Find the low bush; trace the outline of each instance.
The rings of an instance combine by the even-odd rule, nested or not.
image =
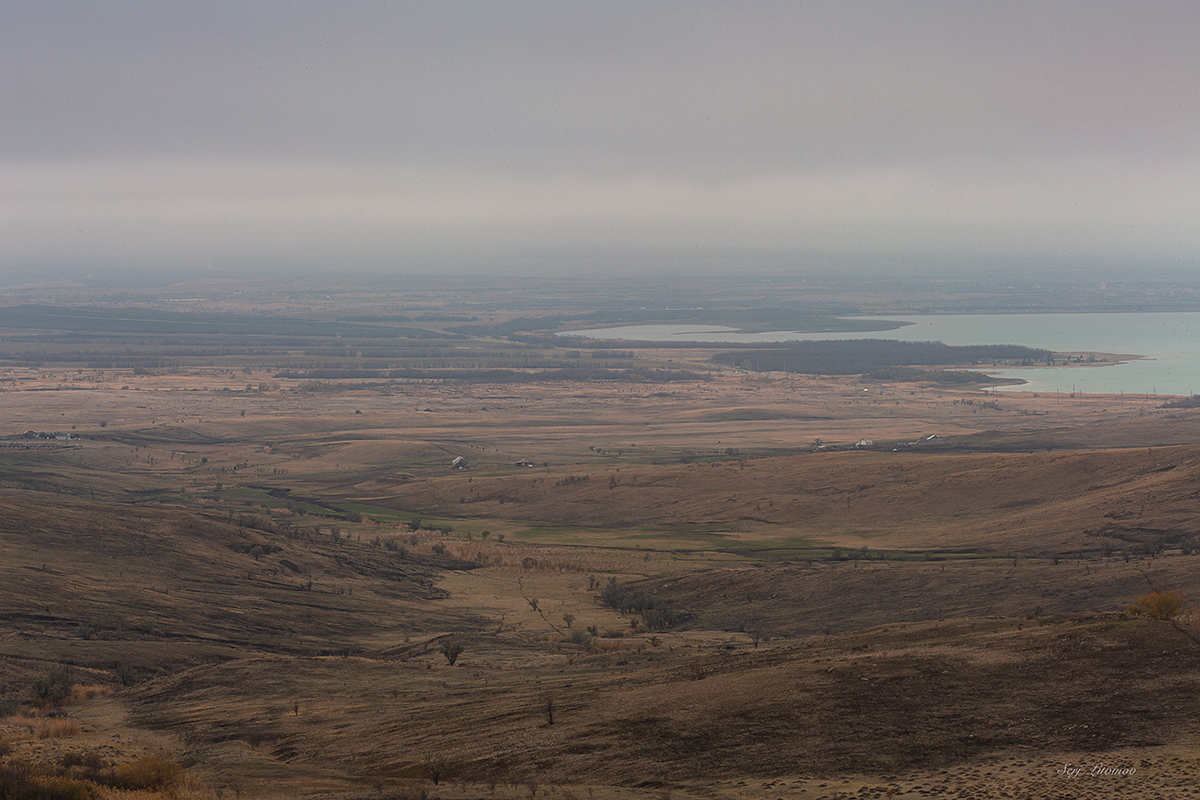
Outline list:
[[[94,785],[68,778],[44,775],[32,765],[24,762],[10,762],[0,766],[0,798],[7,800],[99,800],[99,792]]]
[[[383,796],[389,800],[428,800],[429,796],[428,788],[424,784],[414,781],[404,781]]]
[[[108,765],[100,753],[94,750],[86,750],[81,752],[75,751],[69,751],[62,754],[59,758],[60,765],[67,768],[79,768],[84,773],[82,777],[96,776]]]
[[[58,667],[37,678],[34,682],[33,687],[36,698],[41,705],[57,705],[68,699],[75,682],[73,680],[68,670],[62,667]]]
[[[1159,406],[1161,408],[1195,408],[1200,407],[1200,395],[1194,394],[1188,397],[1172,401],[1168,401]]]
[[[37,740],[42,740],[74,737],[81,733],[81,726],[76,721],[61,719],[51,719],[40,724],[35,735]]]
[[[69,704],[79,703],[84,701],[106,696],[112,693],[112,687],[101,684],[74,684],[71,689],[66,702]]]
[[[457,659],[464,649],[463,645],[458,642],[448,641],[441,644],[440,651],[447,660],[450,666],[454,666]]]
[[[142,791],[159,791],[171,788],[179,782],[183,772],[182,767],[161,754],[151,754],[135,761],[115,768],[108,783],[115,788]]]
[[[600,602],[624,614],[636,613],[641,615],[643,623],[647,630],[660,630],[686,620],[686,615],[671,609],[665,599],[648,593],[642,590],[635,590],[619,585],[614,576],[602,589],[598,598]]]
[[[0,766],[0,800],[95,800],[117,796],[114,792],[171,792],[178,787],[184,774],[180,766],[161,754],[151,754],[133,762],[112,768],[97,751],[69,752],[61,754],[56,763],[11,760]]]
[[[1147,616],[1153,619],[1164,620],[1171,620],[1180,613],[1186,600],[1177,590],[1161,593],[1154,591],[1146,595],[1141,596],[1136,604],[1129,606],[1129,613]]]

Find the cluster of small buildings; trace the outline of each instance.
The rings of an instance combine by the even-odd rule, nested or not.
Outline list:
[[[56,432],[49,432],[28,430],[9,438],[17,438],[29,440],[58,440],[63,441],[72,439],[70,433]]]
[[[457,456],[451,461],[450,468],[456,470],[465,470],[471,468],[469,463],[463,456]],[[527,459],[522,459],[514,464],[515,467],[530,468],[535,467],[535,463]]]
[[[952,441],[934,434],[929,434],[910,442],[903,442],[892,448],[893,453],[902,449],[917,448],[940,448],[953,446]],[[814,449],[819,452],[837,451],[851,449],[861,450],[875,448],[875,440],[861,439],[852,445],[822,444],[817,445]]]
[[[0,447],[12,449],[16,448],[33,449],[31,448],[80,447],[77,441],[69,433],[28,430],[21,433],[10,435],[0,438]]]

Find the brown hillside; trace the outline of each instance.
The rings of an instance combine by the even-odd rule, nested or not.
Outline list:
[[[478,479],[460,475],[397,486],[386,503],[411,510],[436,509],[448,515],[485,516],[596,528],[681,528],[717,525],[763,537],[797,536],[828,544],[914,550],[949,548],[1042,553],[1096,550],[1107,538],[1117,550],[1158,540],[1174,545],[1200,534],[1194,515],[1200,472],[1200,445],[1075,453],[941,454],[843,452],[697,464],[533,474]]]
[[[327,526],[321,533],[311,527],[265,530],[238,525],[235,518],[216,519],[167,508],[140,508],[75,500],[61,496],[7,493],[0,497],[0,604],[3,609],[2,668],[10,675],[36,671],[39,660],[62,661],[101,672],[96,679],[127,679],[196,662],[254,652],[319,653],[357,650],[383,633],[391,640],[425,630],[445,630],[473,623],[467,615],[446,613],[428,603],[446,594],[434,586],[438,564],[449,565],[449,559],[417,554],[406,556],[344,539],[335,543]]]
[[[747,632],[755,627],[770,638],[830,634],[889,624],[980,617],[1018,619],[1035,619],[1101,612],[1120,612],[1153,588],[1178,591],[1188,598],[1200,598],[1200,556],[1152,559],[1093,558],[1086,561],[1033,559],[959,559],[943,562],[849,561],[801,566],[758,566],[751,568],[725,568],[639,582],[632,587],[665,599],[674,610],[685,615],[684,629]]]
[[[867,783],[889,783],[908,770],[959,769],[996,758],[1037,758],[1044,753],[1077,753],[1128,760],[1128,752],[1200,733],[1191,710],[1195,681],[1200,678],[1200,647],[1189,630],[1158,622],[1103,617],[1084,621],[1025,625],[1003,621],[905,625],[763,649],[675,647],[590,656],[567,652],[537,668],[508,669],[487,661],[458,668],[352,659],[253,660],[195,669],[142,686],[131,696],[138,720],[183,731],[199,756],[213,764],[240,762],[259,781],[304,781],[372,775],[387,779],[426,774],[428,759],[436,757],[444,779],[458,781],[672,785],[685,791],[723,780],[868,775]],[[1156,786],[1144,773],[1138,787],[1152,794]],[[554,703],[553,725],[545,714],[547,698]],[[1142,796],[1114,786],[1117,796]]]

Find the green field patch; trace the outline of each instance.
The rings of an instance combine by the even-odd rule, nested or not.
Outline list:
[[[743,557],[764,560],[795,560],[846,563],[859,562],[865,564],[880,562],[942,562],[952,560],[1012,560],[1013,554],[975,552],[971,551],[926,551],[868,550],[864,552],[861,548],[806,545],[780,546],[779,542],[740,543],[735,547],[722,548],[717,551]]]
[[[759,561],[812,561],[827,560],[821,556],[823,551],[804,548],[797,549],[787,548],[766,548],[759,550],[743,548],[730,548],[717,551]]]
[[[711,534],[728,533],[730,526],[726,523],[685,523],[680,525],[655,529],[651,529],[659,532],[658,535],[687,534]]]
[[[257,501],[261,499],[271,497],[268,493],[258,488],[239,486],[221,490],[221,497],[227,500],[233,499]]]
[[[266,509],[292,512],[302,517],[319,517],[327,519],[342,520],[346,519],[347,515],[336,510],[298,500],[281,499],[266,497],[249,501],[231,495],[232,491],[223,489],[199,493],[194,496],[228,503],[233,502],[252,503]]]
[[[743,408],[728,410],[705,415],[703,419],[711,421],[743,421],[766,420],[795,419],[828,419],[828,417],[814,417],[775,409],[757,408]]]
[[[768,554],[790,553],[789,557],[808,559],[830,558],[834,549],[806,537],[790,537],[751,539],[740,537],[735,541],[717,549],[722,552],[729,552],[752,557],[764,557]],[[843,551],[849,552],[848,548]]]
[[[542,545],[581,546],[660,552],[692,551],[723,552],[737,534],[728,530],[728,526],[714,526],[713,530],[684,531],[678,530],[617,530],[548,525],[523,528],[510,534],[510,541],[520,541]]]
[[[611,546],[612,532],[598,529],[594,529],[575,526],[535,526],[514,531],[508,536],[512,540],[520,540],[525,541],[534,540],[541,544],[575,545],[580,546],[596,545]]]
[[[423,526],[432,520],[417,513],[400,511],[373,505],[353,503],[337,503],[336,506],[347,513],[354,512],[361,514],[364,518],[377,522],[410,523],[417,519],[421,520]]]
[[[513,532],[512,536],[527,535],[535,537],[556,536],[573,536],[595,534],[600,530],[578,526],[560,525],[552,525],[542,526],[538,525],[532,527],[521,529]]]

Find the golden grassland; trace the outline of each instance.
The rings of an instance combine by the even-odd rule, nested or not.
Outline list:
[[[860,381],[722,373],[696,384],[492,385],[416,382],[370,387],[352,381],[317,394],[264,374],[194,372],[169,376],[95,371],[90,382],[47,371],[1,395],[10,429],[69,430],[84,437],[76,450],[0,450],[0,682],[6,762],[42,765],[44,780],[84,780],[75,763],[90,753],[112,773],[153,755],[181,771],[154,791],[185,797],[692,797],[1182,797],[1197,775],[1197,725],[1192,705],[1200,670],[1200,632],[1189,613],[1158,620],[1125,611],[1153,589],[1200,599],[1195,513],[1200,415],[1157,408],[1151,398],[1004,396]],[[612,578],[670,609],[670,622],[597,602]],[[38,694],[39,680],[63,666],[71,687],[59,700]],[[817,449],[867,438],[879,444],[871,452]],[[903,445],[934,432],[946,445],[922,449]],[[442,649],[462,646],[452,666]],[[449,470],[459,454],[472,469]]]

